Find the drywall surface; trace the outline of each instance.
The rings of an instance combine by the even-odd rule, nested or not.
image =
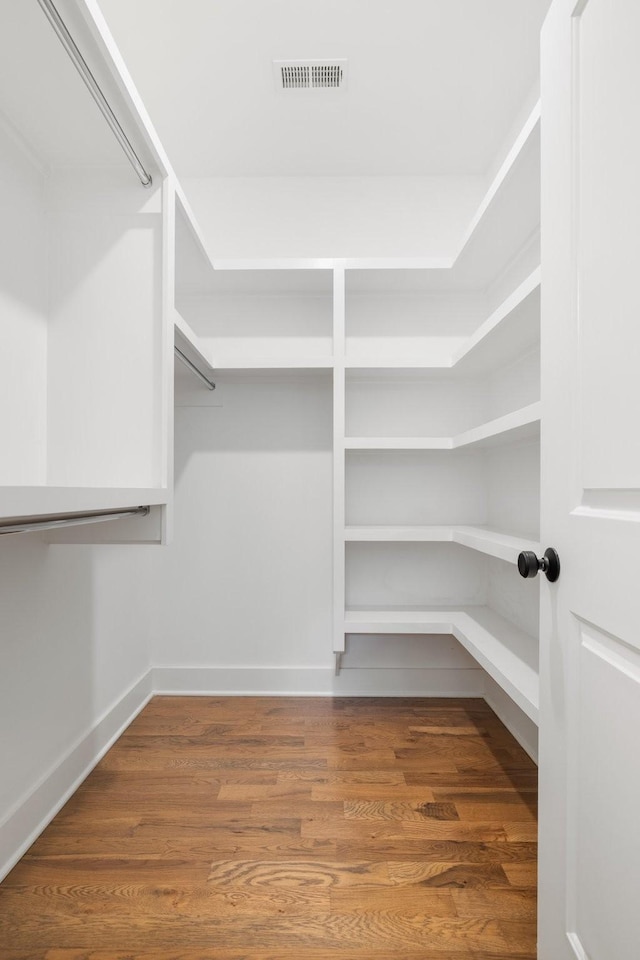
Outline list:
[[[390,177],[249,177],[188,179],[182,183],[215,258],[303,257],[453,257],[481,199],[486,185],[482,177]]]
[[[4,823],[105,715],[148,670],[148,604],[151,594],[144,554],[158,547],[84,546],[48,546],[34,533],[0,537],[0,767],[0,840]],[[26,838],[17,835],[14,846],[18,847]]]
[[[47,376],[46,257],[47,225],[44,206],[45,177],[32,161],[25,162],[25,148],[14,132],[4,125],[0,114],[0,207],[3,224],[11,224],[11,228],[0,231],[0,322],[3,338],[3,349],[0,353],[0,422],[2,438],[0,457],[0,482],[8,485],[35,484],[44,481],[46,467],[46,416],[45,403]]]
[[[316,665],[327,660],[331,623],[331,468],[331,383],[329,377],[310,376],[308,380],[219,383],[215,395],[201,390],[202,402],[222,402],[222,406],[177,406],[175,422],[175,530],[173,543],[153,556],[155,586],[154,663],[160,665]]]

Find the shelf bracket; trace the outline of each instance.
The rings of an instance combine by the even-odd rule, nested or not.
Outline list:
[[[340,675],[343,652],[335,652],[335,677]]]

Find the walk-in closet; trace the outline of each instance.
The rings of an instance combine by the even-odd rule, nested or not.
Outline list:
[[[640,782],[633,733],[640,718],[640,628],[634,576],[640,526],[640,455],[635,438],[638,347],[635,223],[640,216],[639,9],[628,0],[325,0],[3,0],[0,9],[0,770],[0,960],[204,960],[365,960],[636,960]]]

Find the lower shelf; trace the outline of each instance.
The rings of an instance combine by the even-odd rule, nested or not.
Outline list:
[[[539,700],[538,647],[536,639],[515,626],[486,606],[453,608],[435,607],[429,609],[410,607],[379,609],[350,609],[345,612],[344,634],[452,634],[523,711],[537,725]]]
[[[426,526],[394,526],[390,525],[368,526],[359,525],[345,527],[345,542],[453,542],[477,551],[516,564],[519,551],[528,550],[538,553],[540,549],[540,543],[528,538],[502,533],[483,526],[448,525]]]

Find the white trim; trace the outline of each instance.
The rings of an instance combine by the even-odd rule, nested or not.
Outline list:
[[[483,697],[485,701],[511,734],[534,762],[538,765],[538,729],[536,725],[500,687],[492,678],[486,675]]]
[[[152,697],[151,671],[147,671],[97,722],[91,729],[72,746],[69,750],[11,810],[0,824],[0,881],[6,876],[85,779],[100,760]]]
[[[333,664],[324,667],[211,667],[203,666],[181,667],[153,667],[153,687],[155,695],[294,696],[465,697],[483,697],[484,685],[484,672],[477,668],[342,668],[339,676],[335,676],[335,668]]]

